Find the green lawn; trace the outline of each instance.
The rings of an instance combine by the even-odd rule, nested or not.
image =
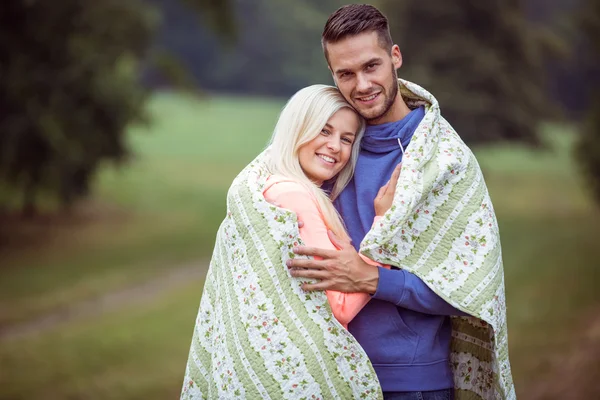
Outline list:
[[[152,127],[132,129],[131,142],[137,157],[123,169],[104,168],[98,179],[95,198],[83,207],[77,216],[41,226],[22,226],[20,236],[34,238],[0,258],[0,325],[12,325],[77,302],[154,277],[193,259],[202,264],[209,258],[217,227],[225,213],[225,193],[234,175],[265,146],[283,103],[279,100],[222,97],[200,101],[174,94],[161,94],[150,105],[154,120]],[[505,264],[511,355],[518,392],[524,393],[533,379],[546,379],[546,362],[550,354],[568,349],[571,328],[592,310],[599,310],[600,297],[597,293],[600,225],[600,215],[594,211],[582,186],[570,153],[574,133],[565,127],[547,126],[543,128],[549,149],[537,153],[515,145],[476,149],[499,218]],[[69,323],[32,336],[0,342],[0,399],[106,399],[159,399],[176,397],[181,385],[194,318],[201,291],[201,282],[193,282],[151,301]]]
[[[206,258],[212,249],[215,232],[225,213],[225,194],[233,178],[245,165],[265,147],[283,102],[275,100],[220,98],[201,101],[170,94],[156,97],[150,106],[154,122],[151,128],[132,129],[131,145],[137,155],[125,169],[105,168],[98,180],[96,201],[91,206],[90,216],[72,223],[57,223],[50,226],[25,228],[42,230],[43,238],[27,248],[0,258],[0,325],[25,320],[50,310],[159,273],[190,259]]]
[[[68,399],[173,399],[177,397],[181,387],[201,286],[195,282],[161,297],[154,302],[141,307],[127,307],[104,317],[87,319],[60,327],[44,334],[20,340],[5,341],[0,348],[0,363],[2,370],[0,377],[0,399],[12,400],[31,399],[57,400]]]

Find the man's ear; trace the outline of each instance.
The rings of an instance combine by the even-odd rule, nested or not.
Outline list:
[[[392,46],[391,53],[392,62],[393,64],[395,69],[399,69],[402,65],[402,55],[399,47],[396,43]]]

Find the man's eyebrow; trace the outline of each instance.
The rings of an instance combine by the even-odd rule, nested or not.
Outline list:
[[[355,136],[357,135],[353,132],[344,132],[346,133],[341,133],[343,134]],[[333,126],[328,123],[326,123],[325,126],[326,127],[333,130],[334,128]]]
[[[352,71],[349,69],[337,69],[335,72],[336,76],[337,75],[344,73],[349,73]]]
[[[382,60],[383,59],[379,57],[375,57],[371,59],[370,59],[362,64],[361,67],[362,68],[370,64],[376,63],[380,63]],[[338,75],[342,73],[351,72],[353,72],[349,69],[345,68],[343,69],[338,69],[335,71],[336,75]]]
[[[375,58],[370,59],[364,63],[363,62],[362,67],[364,67],[371,64],[376,63],[378,63],[382,61],[382,58],[378,57],[373,57]]]

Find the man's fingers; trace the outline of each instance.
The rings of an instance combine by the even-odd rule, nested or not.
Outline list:
[[[387,192],[388,189],[390,185],[390,181],[388,181],[385,185],[381,187],[378,193],[378,197],[381,198],[383,198]]]
[[[329,288],[330,284],[326,281],[323,281],[312,284],[303,284],[301,288],[305,291],[311,291],[326,290]]]
[[[395,180],[392,176],[392,181],[390,185],[390,186],[386,192],[386,195],[388,195],[392,197],[393,199],[398,181],[397,177]]]
[[[386,191],[387,185],[387,184],[383,186],[379,189],[379,190],[376,196],[376,198],[382,198]]]
[[[336,250],[331,250],[319,248],[304,246],[298,246],[293,249],[295,254],[299,255],[316,256],[321,257],[325,259],[333,258],[336,254]]]
[[[401,168],[401,164],[398,164],[395,168],[393,172],[389,182],[388,181],[389,189],[388,187],[389,190],[385,193],[393,196],[395,193],[396,187],[399,179]]]
[[[390,181],[397,181],[399,178],[401,172],[401,168],[402,164],[400,162],[395,168],[392,174]]]
[[[402,163],[399,163],[395,168],[392,173],[390,180],[390,182],[397,182],[397,181],[399,177],[400,176]]]
[[[294,270],[290,270],[290,274],[294,277],[298,278],[315,279],[319,280],[326,279],[327,277],[327,272],[320,270],[315,270],[307,269],[309,270],[301,269],[292,269]]]
[[[307,259],[289,259],[285,262],[288,268],[307,268],[313,270],[320,270],[325,269],[325,262],[321,260]]]

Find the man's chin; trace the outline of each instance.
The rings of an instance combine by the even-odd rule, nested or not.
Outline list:
[[[366,120],[368,121],[375,120],[379,119],[383,115],[380,109],[369,109],[367,110],[358,110],[359,114]]]
[[[382,99],[378,99],[375,103],[367,105],[363,104],[355,99],[352,103],[354,108],[363,118],[367,118],[368,115],[371,118],[372,115],[376,115],[380,113],[384,107],[385,102],[381,102]]]

